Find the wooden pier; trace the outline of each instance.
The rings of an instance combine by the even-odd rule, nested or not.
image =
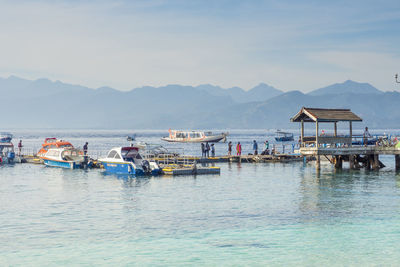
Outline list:
[[[331,109],[309,108],[304,107],[290,120],[293,122],[300,122],[301,126],[300,147],[299,151],[301,155],[308,156],[312,156],[316,158],[316,168],[320,170],[320,165],[321,157],[325,157],[337,168],[342,168],[343,161],[348,161],[351,169],[357,169],[362,168],[378,170],[386,166],[379,160],[379,155],[394,155],[395,161],[395,166],[396,170],[400,171],[400,148],[393,146],[352,146],[353,135],[352,130],[352,123],[363,121],[360,117],[356,115],[348,109]],[[332,136],[319,134],[319,123],[334,123],[334,133]],[[304,122],[313,122],[316,126],[316,133],[315,137],[304,137]],[[337,136],[337,122],[349,122],[349,135],[345,136]]]
[[[298,154],[276,154],[272,155],[249,155],[233,156],[229,156],[203,157],[186,156],[166,157],[161,157],[151,158],[160,164],[168,164],[170,163],[179,164],[208,163],[238,162],[245,163],[253,163],[280,162],[284,163],[286,162],[303,161],[305,156]],[[307,157],[308,161],[312,159],[312,157]]]

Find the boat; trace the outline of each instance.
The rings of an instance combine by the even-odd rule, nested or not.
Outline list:
[[[60,148],[49,148],[47,152],[44,155],[40,157],[43,161],[46,166],[57,167],[72,169],[82,168],[87,163],[81,151],[77,149],[69,147],[64,147]]]
[[[132,134],[127,136],[127,141],[131,142],[136,140],[136,134]]]
[[[127,147],[115,147],[110,150],[105,158],[99,159],[103,166],[106,172],[124,174],[130,174],[138,176],[141,175],[158,175],[161,170],[157,163],[153,161],[149,161],[144,159],[139,152],[140,147],[136,146],[131,146]]]
[[[352,138],[352,145],[358,145],[362,146],[365,145],[365,137],[364,139],[363,135],[353,135]],[[376,135],[375,137],[371,136],[369,137],[367,137],[367,145],[376,145],[376,144],[379,140],[379,139]],[[386,138],[387,140],[387,137]]]
[[[294,141],[293,133],[285,132],[278,130],[276,133],[275,139],[278,143],[279,142]]]
[[[11,141],[13,137],[13,135],[9,133],[3,132],[1,133],[0,134],[0,143],[11,143]]]
[[[41,157],[45,155],[50,148],[74,148],[74,146],[69,142],[55,138],[47,138],[44,140],[44,144],[43,142],[42,147],[37,154],[38,157]]]
[[[14,163],[15,158],[14,145],[10,142],[0,142],[0,164],[3,163]]]
[[[226,142],[226,137],[230,134],[228,133],[223,133],[216,135],[215,136],[212,132],[194,131],[185,131],[171,130],[170,128],[169,132],[169,136],[168,136],[161,138],[161,140],[169,142],[193,143],[208,142],[215,143],[221,141]]]

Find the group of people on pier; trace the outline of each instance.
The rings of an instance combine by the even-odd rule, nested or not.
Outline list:
[[[209,157],[210,155],[209,153],[211,149],[211,157],[215,157],[215,148],[214,144],[211,144],[211,147],[207,141],[204,145],[204,143],[201,143],[202,157]]]
[[[214,144],[209,145],[208,141],[207,143],[201,143],[202,158],[203,157],[210,157],[210,150],[211,152],[211,157],[215,157],[215,148]],[[264,149],[261,153],[261,155],[266,155],[270,154],[269,149],[269,142],[267,139],[264,143]],[[254,155],[258,155],[258,144],[256,140],[253,140],[252,148],[253,154]],[[240,142],[239,141],[236,145],[236,155],[241,157],[242,153],[242,146]],[[228,146],[228,156],[232,156],[233,149],[233,145],[232,141],[229,141]]]

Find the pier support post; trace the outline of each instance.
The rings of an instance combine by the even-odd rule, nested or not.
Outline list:
[[[317,155],[316,158],[316,169],[319,170],[320,170],[320,155]]]
[[[349,161],[350,169],[354,169],[355,165],[354,164],[354,155],[349,155]]]
[[[366,160],[365,165],[366,170],[370,170],[372,165],[372,160],[373,162],[371,155],[367,155],[365,156]]]
[[[373,157],[374,161],[373,159],[373,168],[374,170],[378,170],[380,169],[379,156],[378,154],[374,154]]]
[[[395,155],[395,167],[396,171],[400,171],[400,155]]]
[[[304,137],[304,120],[301,120],[301,142],[300,147],[303,147]]]
[[[335,168],[337,169],[341,169],[342,167],[342,165],[343,161],[341,156],[335,156]]]

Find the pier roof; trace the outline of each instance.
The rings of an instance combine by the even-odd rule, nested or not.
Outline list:
[[[317,120],[320,122],[327,122],[350,121],[361,121],[363,120],[349,109],[334,109],[312,108],[303,107],[291,120],[293,122],[301,122],[302,120],[305,122],[316,122]]]

